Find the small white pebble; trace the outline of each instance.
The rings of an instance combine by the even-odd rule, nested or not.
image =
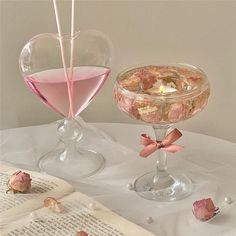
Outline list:
[[[128,183],[127,185],[127,189],[131,191],[134,190],[134,187],[132,183]]]
[[[224,200],[227,204],[231,204],[233,202],[231,198],[232,197],[227,196],[227,198],[226,196]]]
[[[91,203],[90,202],[88,206],[90,210],[96,210],[96,203],[92,202]]]
[[[155,190],[151,190],[152,195],[156,195],[157,191]]]
[[[149,216],[150,217],[146,217],[146,221],[149,225],[150,224],[154,222],[153,218]]]
[[[37,214],[35,212],[31,212],[30,215],[31,219],[33,220],[37,218]]]
[[[51,209],[53,212],[60,213],[64,211],[64,207],[60,204],[62,203],[58,203]]]
[[[30,216],[29,223],[41,221],[40,220],[38,216],[37,213],[33,212],[31,212],[29,216]]]

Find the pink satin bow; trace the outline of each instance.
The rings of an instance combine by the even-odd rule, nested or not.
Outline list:
[[[141,144],[145,146],[141,151],[139,155],[142,157],[146,157],[153,153],[154,152],[159,149],[169,152],[174,153],[182,149],[183,149],[183,147],[179,145],[171,144],[174,142],[179,139],[182,135],[182,134],[178,129],[174,129],[161,141],[156,140],[156,141],[151,139],[147,134],[142,134],[141,137],[141,141],[140,139]]]

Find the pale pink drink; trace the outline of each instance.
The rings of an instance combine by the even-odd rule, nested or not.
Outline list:
[[[70,100],[72,101],[71,107],[73,112],[73,116],[77,116],[81,111],[85,109],[90,102],[100,89],[110,73],[110,69],[105,67],[91,66],[81,66],[73,68],[73,75],[68,83],[64,73],[64,69],[62,68],[43,71],[24,77],[24,79],[29,88],[40,98],[40,100],[57,112],[65,117],[72,116],[69,112],[70,104]],[[71,100],[69,98],[70,94],[68,92],[68,85],[70,85],[71,93]]]

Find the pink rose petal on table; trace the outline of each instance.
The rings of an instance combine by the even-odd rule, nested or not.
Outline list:
[[[76,236],[88,236],[88,234],[87,233],[83,231],[78,231],[80,232],[77,232]]]
[[[8,190],[5,192],[13,191],[15,193],[19,192],[24,193],[28,192],[31,188],[31,179],[29,174],[21,171],[17,171],[12,175],[11,176],[8,181],[7,186],[8,186]]]
[[[47,197],[44,201],[44,207],[46,207],[50,209],[52,211],[56,213],[60,213],[63,212],[64,209],[60,202],[58,202],[55,198],[51,197]]]

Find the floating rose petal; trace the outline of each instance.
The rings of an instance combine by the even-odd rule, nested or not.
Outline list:
[[[154,75],[151,75],[148,77],[141,78],[140,85],[141,89],[143,90],[147,90],[151,88],[152,88],[156,81],[156,79]]]
[[[128,79],[124,80],[122,80],[120,81],[120,85],[124,88],[130,91],[135,91],[139,90],[140,80],[140,78],[133,75],[133,76]]]
[[[140,108],[138,109],[140,116],[141,120],[142,120],[149,123],[158,123],[161,119],[160,108],[157,106],[145,106],[147,107]]]
[[[193,109],[192,114],[194,115],[202,110],[206,105],[208,100],[209,92],[208,90],[204,92],[194,99],[192,105],[193,105]]]
[[[162,118],[161,113],[160,105],[154,103],[150,101],[142,100],[137,100],[133,103],[131,112],[132,112],[131,116],[135,117],[137,119],[143,120],[143,121],[151,123],[158,123],[161,119]]]
[[[24,193],[28,192],[31,188],[31,179],[29,174],[21,171],[17,171],[10,177],[7,184],[8,190],[5,192],[13,191],[13,193],[19,193],[17,192]]]
[[[184,118],[185,117],[185,113],[186,113],[184,105],[181,103],[173,103],[175,104],[171,104],[169,108],[168,115],[168,120],[171,122],[176,122]]]
[[[125,96],[122,94],[120,94],[120,98],[118,102],[119,107],[126,112],[129,113],[131,112],[132,106],[134,99],[133,97]]]
[[[155,83],[156,83],[157,79],[157,75],[155,72],[154,74],[152,70],[142,69],[144,70],[141,70],[133,74],[134,75],[129,78],[139,78],[140,88],[144,91],[149,89],[152,88]]]
[[[197,86],[200,82],[202,79],[202,77],[190,77],[186,79],[188,84],[193,87]]]
[[[46,207],[50,209],[52,211],[56,213],[60,213],[63,212],[64,209],[60,202],[58,202],[55,198],[51,197],[47,197],[44,201],[44,207]]]

